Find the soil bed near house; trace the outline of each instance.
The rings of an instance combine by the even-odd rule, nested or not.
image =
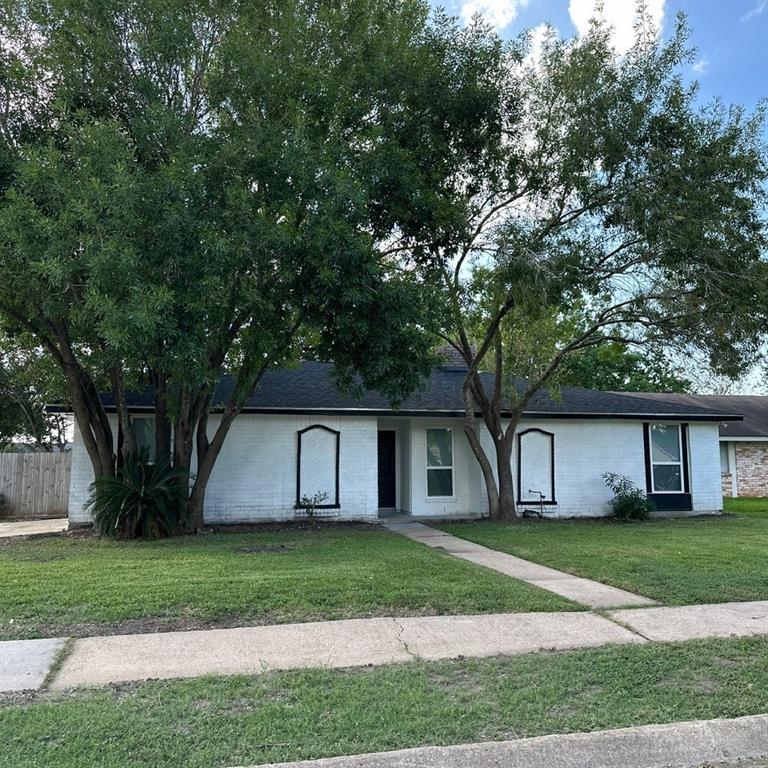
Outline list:
[[[42,540],[0,540],[0,639],[148,632],[340,619],[356,617],[579,610],[583,607],[511,578],[456,559],[375,527],[335,523],[308,527],[303,521],[300,526],[282,525],[255,533],[212,534],[150,542],[117,542],[91,537],[61,536]]]
[[[726,515],[675,519],[654,519],[637,523],[619,523],[608,520],[527,520],[516,523],[483,521],[464,523],[442,523],[434,526],[458,537],[547,566],[633,592],[669,605],[768,600],[768,499],[725,499]]]

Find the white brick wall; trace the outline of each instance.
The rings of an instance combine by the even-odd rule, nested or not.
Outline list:
[[[234,421],[215,466],[206,495],[205,518],[207,522],[236,522],[260,519],[289,519],[295,516],[297,452],[297,431],[313,424],[321,424],[340,431],[339,489],[340,501],[339,515],[344,519],[376,519],[378,511],[376,418],[370,417],[330,417],[276,416],[243,414]],[[209,433],[213,435],[218,419],[210,418]]]
[[[723,501],[719,444],[719,432],[717,423],[690,423],[689,430],[690,475],[693,509],[697,514],[721,512],[723,508]]]
[[[547,517],[602,516],[608,514],[612,492],[606,487],[601,475],[606,471],[626,475],[643,490],[646,484],[642,422],[638,421],[612,419],[552,419],[548,420],[523,420],[520,431],[535,427],[555,434],[555,492],[557,504],[544,506]],[[463,433],[463,420],[413,420],[412,513],[425,516],[479,515],[487,513],[487,501],[483,479],[475,458]],[[717,424],[691,423],[689,427],[691,486],[694,513],[714,513],[722,510]],[[426,499],[425,481],[425,431],[427,426],[454,426],[456,438],[456,469],[457,499],[451,503],[432,502]],[[485,431],[482,442],[493,463],[494,457],[490,437]],[[515,440],[512,463],[516,477],[517,463],[517,440]]]
[[[375,519],[378,512],[377,460],[377,429],[397,428],[398,436],[398,508],[417,516],[448,517],[480,516],[487,512],[487,503],[481,471],[463,432],[463,419],[378,419],[364,416],[336,417],[270,416],[245,414],[235,420],[213,472],[206,497],[206,522],[234,522],[293,518],[296,489],[297,431],[318,422],[340,431],[340,518],[345,519]],[[546,508],[548,515],[561,517],[605,515],[612,495],[600,476],[608,471],[627,475],[643,489],[645,481],[642,423],[629,420],[551,420],[523,421],[521,430],[536,426],[555,435],[555,489],[557,506]],[[717,424],[693,423],[689,426],[691,483],[694,513],[720,512],[722,504]],[[454,496],[450,499],[428,499],[426,492],[426,428],[448,427],[454,430]],[[82,509],[92,477],[90,463],[77,431],[74,442],[70,494],[70,522],[87,522],[88,518]],[[211,417],[209,428],[211,435],[217,424],[217,417]],[[490,451],[490,437],[486,433],[482,439]]]
[[[296,498],[297,430],[319,423],[340,431],[340,517],[347,520],[376,519],[378,511],[376,419],[371,417],[345,418],[270,416],[243,414],[233,423],[208,484],[205,512],[206,522],[245,522],[255,520],[293,518]],[[75,433],[73,448],[72,479],[70,487],[69,516],[71,523],[89,522],[89,517],[83,508],[93,476],[90,463],[79,433]],[[214,416],[209,421],[209,434],[213,435],[219,418]]]

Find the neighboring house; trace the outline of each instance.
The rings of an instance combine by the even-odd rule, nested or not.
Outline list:
[[[466,369],[453,360],[433,373],[424,390],[406,400],[398,410],[392,410],[384,397],[368,392],[359,401],[335,389],[328,364],[304,361],[298,368],[270,371],[231,428],[208,485],[205,510],[206,522],[230,522],[293,518],[301,498],[321,494],[325,513],[342,519],[371,520],[393,511],[434,518],[478,517],[488,513],[482,474],[463,431],[462,384]],[[648,492],[661,513],[717,513],[723,508],[719,476],[718,423],[732,419],[730,411],[640,396],[565,388],[555,400],[540,392],[528,406],[515,441],[513,463],[519,507],[558,517],[606,515],[611,495],[602,478],[604,472],[623,473]],[[69,512],[71,523],[87,522],[88,515],[83,508],[93,474],[80,435],[75,434]],[[151,442],[152,392],[128,396],[140,444]],[[233,382],[225,377],[217,388],[214,402],[222,402]],[[116,421],[111,398],[103,397],[114,425]],[[212,414],[209,428],[214,430],[218,417]]]
[[[720,459],[722,487],[723,495],[730,497],[768,497],[768,396],[748,395],[685,395],[655,394],[651,397],[688,405],[697,405],[716,410],[741,414],[744,419],[736,422],[724,421],[719,425]]]

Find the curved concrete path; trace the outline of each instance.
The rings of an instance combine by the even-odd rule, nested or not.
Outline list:
[[[492,768],[626,768],[695,768],[715,764],[747,768],[768,765],[768,714],[725,720],[694,721],[661,725],[652,725],[597,732],[547,736],[502,742],[492,742],[444,747],[426,747],[383,753],[323,759],[311,761],[263,765],[255,768]]]
[[[451,535],[418,522],[395,518],[381,521],[382,526],[388,530],[402,535],[432,548],[440,549],[453,556],[491,569],[595,609],[604,609],[658,605],[657,601],[592,580],[579,577],[525,560]]]

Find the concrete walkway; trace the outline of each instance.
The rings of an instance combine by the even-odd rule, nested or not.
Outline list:
[[[4,521],[0,522],[0,538],[5,538],[35,535],[48,535],[66,531],[68,527],[68,518],[54,518],[45,520],[13,521]]]
[[[656,601],[633,593],[584,578],[578,577],[464,540],[422,524],[404,519],[385,520],[381,524],[387,529],[430,547],[442,550],[456,557],[488,568],[523,581],[595,609],[605,609],[657,605]]]
[[[686,641],[696,639],[768,635],[768,601],[618,610],[599,615],[589,612],[569,612],[361,619],[211,630],[92,637],[77,639],[50,686],[53,690],[159,678],[193,677],[211,674],[256,674],[272,670],[374,666],[418,660],[437,660],[519,654],[547,650],[567,650],[613,644]],[[0,691],[39,688],[64,640],[0,641]]]
[[[651,608],[636,610],[626,610],[612,611],[608,615],[616,621],[631,628],[634,632],[651,641],[660,642],[671,642],[713,638],[744,637],[768,634],[768,601],[746,602]]]
[[[392,664],[416,660],[437,660],[595,647],[610,644],[645,643],[644,639],[608,619],[586,612],[494,614],[489,615],[362,619],[215,630],[79,638],[49,687],[56,690],[159,678],[193,677],[211,674],[259,674],[267,671],[303,668],[337,668]]]
[[[66,641],[60,638],[46,639],[7,641],[0,643],[0,692],[4,692],[33,689],[40,689],[50,669]]]
[[[725,720],[694,721],[661,725],[653,725],[597,732],[547,736],[502,742],[494,742],[443,747],[424,747],[393,752],[299,762],[263,765],[259,768],[489,768],[496,766],[510,768],[670,768],[697,768],[715,763],[735,766],[767,766],[768,762],[758,759],[768,757],[768,714]],[[742,760],[760,760],[746,764]]]

